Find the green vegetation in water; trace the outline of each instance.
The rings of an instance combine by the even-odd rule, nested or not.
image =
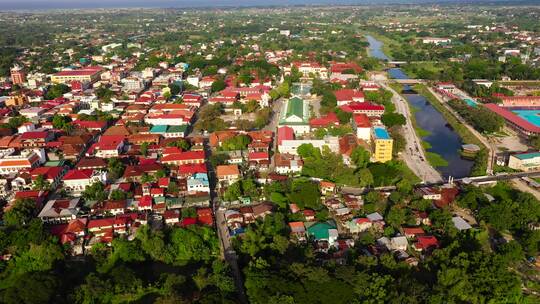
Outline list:
[[[434,167],[447,167],[448,165],[448,161],[447,161],[440,155],[436,153],[432,152],[426,152],[426,157],[430,164]]]
[[[419,137],[424,138],[422,137],[426,137],[432,134],[431,133],[431,132],[421,128],[417,126],[416,128],[415,126],[415,130]]]
[[[424,150],[428,150],[428,149],[432,148],[432,146],[429,142],[423,141],[422,140],[421,144]]]
[[[441,104],[435,96],[434,97],[424,84],[418,84],[414,86],[414,90],[427,99],[434,108],[442,114],[453,129],[460,137],[464,143],[478,145],[481,149],[474,159],[475,164],[471,170],[471,175],[474,176],[486,175],[488,157],[488,153],[484,144],[462,124],[457,119],[448,109]]]
[[[422,140],[421,144],[424,150],[428,154],[435,154],[431,157],[433,161],[429,162],[435,167],[439,167],[448,166],[448,163],[439,155],[435,153],[426,151],[433,146],[428,142],[423,140],[424,137],[431,135],[430,131],[425,130],[418,125],[414,114],[420,109],[409,104],[409,107],[411,112],[410,119],[411,117],[411,122],[416,133],[418,137]],[[390,85],[397,93],[401,94],[402,89],[402,85],[397,83],[391,83]],[[406,99],[402,94],[401,96]],[[440,165],[434,165],[438,163]],[[430,158],[428,156],[428,161]]]

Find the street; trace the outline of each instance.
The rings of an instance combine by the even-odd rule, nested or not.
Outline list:
[[[273,142],[272,151],[277,151],[277,129],[282,110],[285,104],[285,99],[279,98],[273,102],[272,107],[272,115],[269,124],[264,127],[263,130],[271,131],[274,132],[274,138]],[[275,164],[274,157],[271,157],[270,160],[269,172],[273,172]]]
[[[394,90],[384,82],[378,81],[379,85],[380,85],[393,93],[392,101],[396,106],[396,111],[406,117],[406,124],[402,128],[406,142],[406,146],[401,155],[406,164],[417,176],[421,178],[423,182],[434,183],[439,182],[443,180],[441,174],[431,166],[426,157],[425,152],[412,124],[408,102],[403,98]]]
[[[221,244],[222,254],[226,262],[230,265],[231,269],[234,279],[237,292],[241,303],[248,303],[246,296],[244,292],[244,285],[243,281],[242,274],[238,265],[236,252],[231,245],[229,233],[225,218],[225,213],[226,209],[218,207],[218,200],[216,197],[213,204],[214,213],[216,216],[216,226],[218,234]]]
[[[526,192],[532,194],[536,199],[540,200],[540,192],[537,190],[528,185],[526,182],[521,179],[513,179],[512,181],[512,185],[517,189],[523,192]]]

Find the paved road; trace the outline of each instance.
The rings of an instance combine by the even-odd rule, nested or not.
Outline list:
[[[529,193],[535,196],[536,199],[540,200],[540,192],[537,190],[531,187],[524,181],[520,179],[514,179],[513,181],[512,179],[512,184],[520,191]]]
[[[222,253],[224,258],[226,262],[230,265],[234,279],[238,297],[241,303],[248,303],[244,290],[244,285],[243,281],[242,274],[238,265],[238,258],[234,249],[231,244],[229,233],[226,223],[225,218],[225,208],[219,208],[218,199],[214,199],[214,213],[216,216],[216,224],[219,240],[220,238]]]
[[[441,104],[451,113],[455,116],[458,121],[462,124],[487,148],[489,153],[487,167],[487,174],[493,174],[493,168],[495,153],[495,147],[488,141],[486,137],[471,126],[457,113],[449,106],[443,97],[436,92],[429,86],[427,86],[428,90],[430,91],[432,95],[436,97]]]
[[[443,179],[440,173],[433,168],[427,160],[424,149],[421,144],[421,140],[417,135],[412,124],[411,115],[408,102],[394,90],[384,82],[379,82],[380,85],[393,93],[392,101],[396,106],[396,111],[406,117],[406,124],[402,129],[406,142],[406,146],[401,156],[409,168],[419,177],[424,181],[430,183],[441,182]]]
[[[320,111],[322,98],[318,96],[316,96],[316,97],[308,99],[309,103],[312,107],[313,111],[315,117],[320,117],[321,115]]]
[[[274,132],[274,137],[272,151],[277,152],[277,129],[281,113],[285,105],[285,99],[280,98],[273,102],[272,107],[272,115],[271,120],[269,124],[262,129]],[[268,172],[272,172],[275,166],[274,157],[270,157],[270,164]]]

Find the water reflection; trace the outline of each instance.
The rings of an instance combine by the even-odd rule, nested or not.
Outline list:
[[[443,176],[464,177],[469,175],[474,162],[462,158],[460,153],[463,142],[457,133],[449,126],[444,117],[428,102],[426,98],[415,93],[412,88],[406,85],[403,89],[406,98],[411,106],[414,107],[414,114],[417,124],[421,129],[429,131],[429,135],[421,138],[432,146],[427,151],[439,154],[448,162],[448,166],[436,168]],[[391,59],[383,53],[382,48],[383,43],[368,35],[366,37],[370,45],[369,50],[370,56],[385,60]],[[390,77],[394,79],[409,79],[406,73],[399,68],[392,68],[387,71]]]

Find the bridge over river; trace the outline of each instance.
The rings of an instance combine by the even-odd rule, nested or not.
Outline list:
[[[425,83],[425,80],[421,79],[392,79],[387,82],[393,82],[398,83],[404,85],[412,85]]]

